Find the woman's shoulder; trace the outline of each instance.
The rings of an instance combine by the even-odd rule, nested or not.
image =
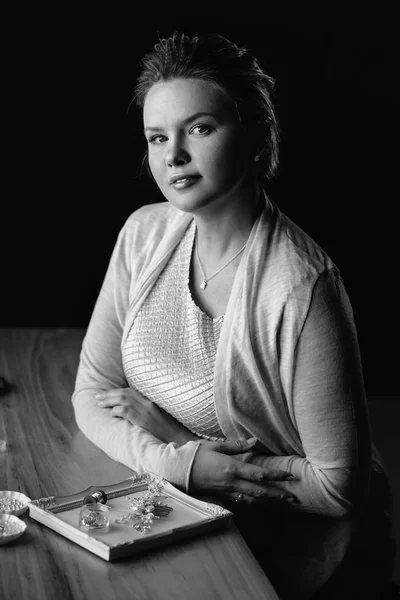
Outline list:
[[[283,301],[287,301],[291,296],[298,298],[303,297],[306,301],[317,282],[323,274],[335,273],[339,276],[339,270],[326,252],[304,231],[281,211],[275,204],[271,203],[272,210],[266,211],[264,221],[256,235],[256,264],[263,268],[256,267],[256,271],[259,275],[264,289],[268,291],[275,290],[275,295],[281,297]]]
[[[287,216],[281,213],[282,225],[283,230],[286,240],[286,248],[292,260],[295,256],[301,263],[315,268],[319,271],[330,269],[336,266],[327,252],[307,233]]]
[[[265,217],[270,221],[271,235],[268,236],[268,243],[266,248],[266,252],[271,255],[278,266],[282,277],[282,269],[287,271],[289,278],[297,276],[301,277],[308,274],[314,277],[318,277],[322,272],[332,270],[339,270],[329,255],[314,239],[277,207],[275,203],[271,201],[271,210]]]
[[[192,217],[173,207],[168,201],[143,205],[132,212],[127,218],[121,230],[120,235],[129,244],[140,245],[143,243],[157,243],[162,239],[171,235],[173,238],[186,228]]]
[[[120,230],[114,250],[115,261],[121,261],[125,264],[129,264],[131,268],[135,267],[138,272],[150,265],[155,264],[170,252],[180,240],[192,220],[191,216],[173,207],[167,202],[160,202],[151,204],[143,205],[132,212],[126,219]]]

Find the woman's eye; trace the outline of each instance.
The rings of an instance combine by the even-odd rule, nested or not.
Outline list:
[[[191,135],[193,133],[199,135],[205,135],[211,132],[211,127],[207,125],[195,125],[190,131]]]
[[[147,141],[150,143],[155,144],[159,144],[165,141],[166,137],[164,135],[158,134],[153,136]]]

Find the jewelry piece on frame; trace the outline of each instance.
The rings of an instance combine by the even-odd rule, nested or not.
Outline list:
[[[128,524],[141,533],[145,533],[150,530],[154,520],[163,517],[167,517],[173,509],[164,503],[168,497],[162,494],[163,486],[162,481],[150,481],[148,485],[148,492],[143,496],[138,498],[128,497],[130,508],[130,512],[124,514],[113,522],[120,524]]]

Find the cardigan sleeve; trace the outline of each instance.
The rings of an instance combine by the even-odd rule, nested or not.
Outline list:
[[[314,287],[309,309],[295,350],[292,399],[295,425],[302,443],[304,456],[271,456],[248,454],[242,459],[265,467],[290,471],[294,476],[294,482],[275,485],[290,491],[298,498],[298,504],[292,505],[291,509],[339,517],[346,515],[364,496],[368,484],[371,459],[371,442],[358,341],[351,306],[342,281],[336,270],[332,269],[320,276]]]
[[[121,344],[126,316],[129,308],[129,292],[132,276],[132,255],[134,256],[134,240],[137,228],[135,220],[129,219],[121,231],[111,257],[102,287],[98,296],[82,346],[72,401],[77,424],[87,438],[109,455],[113,459],[140,473],[150,471],[163,477],[182,490],[188,491],[190,469],[199,444],[191,441],[180,447],[175,443],[162,443],[147,431],[131,424],[124,419],[110,416],[110,410],[98,407],[94,396],[96,392],[128,386],[123,370]]]

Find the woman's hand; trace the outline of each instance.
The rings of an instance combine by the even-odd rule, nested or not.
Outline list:
[[[292,502],[297,499],[289,492],[273,486],[274,482],[289,482],[293,477],[289,472],[278,470],[266,469],[237,460],[234,456],[255,449],[256,439],[233,442],[216,442],[202,441],[194,459],[190,480],[190,492],[202,494],[215,494],[235,500],[239,498],[246,503],[265,503],[286,501]],[[165,411],[138,392],[129,387],[109,390],[98,393],[94,396],[100,407],[110,410],[111,416],[125,419],[134,425],[144,428],[163,443],[177,442],[181,446],[189,441],[199,441],[199,438],[192,433]]]
[[[256,445],[256,439],[234,442],[211,442],[200,445],[195,457],[192,468],[190,482],[190,491],[196,493],[208,493],[220,495],[246,503],[295,502],[296,498],[290,492],[273,486],[273,482],[287,482],[293,479],[291,473],[279,470],[265,469],[256,465],[251,465],[236,459],[233,455],[249,451]]]
[[[162,442],[166,443],[175,442],[180,445],[190,441],[199,439],[180,423],[165,411],[131,387],[114,389],[95,394],[95,399],[99,401],[97,406],[110,409],[111,416],[122,418],[128,421],[132,424],[140,427],[146,430]]]

